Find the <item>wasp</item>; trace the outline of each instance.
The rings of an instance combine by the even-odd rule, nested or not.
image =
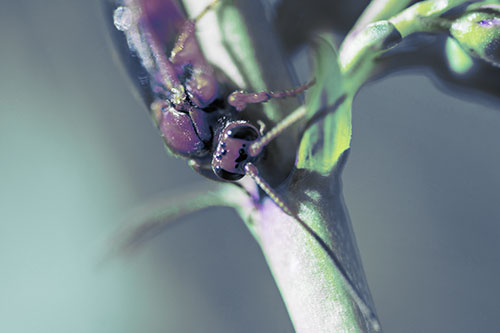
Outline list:
[[[305,115],[304,107],[264,135],[263,122],[256,126],[242,116],[247,105],[262,103],[274,98],[284,98],[298,95],[314,84],[314,80],[294,89],[277,92],[250,92],[234,89],[234,85],[221,82],[222,73],[214,68],[205,58],[195,34],[197,22],[218,4],[217,0],[208,5],[200,14],[193,19],[182,22],[181,8],[175,1],[141,0],[123,0],[120,5],[114,12],[114,24],[117,29],[124,32],[130,50],[143,66],[152,93],[150,104],[150,109],[154,120],[168,149],[174,154],[188,159],[188,164],[199,173],[211,179],[222,181],[237,181],[248,175],[257,180],[258,170],[255,166],[267,144],[287,128]],[[167,34],[176,28],[180,31],[167,57],[165,50],[165,41],[172,37]],[[168,13],[168,17],[159,17],[161,14]],[[263,178],[256,183],[264,184]]]

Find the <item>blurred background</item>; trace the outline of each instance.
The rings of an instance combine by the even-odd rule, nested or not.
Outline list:
[[[0,14],[0,296],[0,331],[9,333],[48,332],[292,332],[292,326],[260,250],[242,222],[232,210],[214,209],[190,215],[149,243],[136,257],[103,263],[111,236],[132,209],[156,200],[165,200],[187,189],[206,188],[210,184],[188,168],[185,161],[168,155],[140,100],[131,93],[129,81],[113,61],[106,24],[98,1],[19,0],[3,2]],[[351,154],[344,173],[344,191],[368,280],[381,322],[386,332],[452,332],[493,331],[499,328],[500,268],[500,113],[499,100],[442,93],[422,71],[403,71],[367,85],[358,94],[353,111],[354,134]]]

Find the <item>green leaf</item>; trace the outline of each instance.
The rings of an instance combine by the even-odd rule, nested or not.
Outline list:
[[[308,125],[301,140],[298,152],[296,168],[312,170],[326,177],[337,164],[342,155],[350,146],[352,129],[351,124],[351,106],[352,98],[345,92],[343,80],[337,60],[337,55],[332,38],[328,35],[323,35],[316,39],[314,63],[316,84],[311,88],[307,97],[307,107],[310,111],[308,119]]]
[[[160,197],[148,203],[142,207],[137,207],[133,213],[129,215],[121,228],[111,240],[111,247],[106,258],[111,258],[126,254],[132,254],[141,248],[146,242],[160,234],[169,227],[177,222],[182,218],[193,213],[209,208],[220,207],[229,207],[234,208],[246,200],[246,194],[238,191],[233,191],[233,187],[223,184],[212,190],[182,190],[174,196]]]

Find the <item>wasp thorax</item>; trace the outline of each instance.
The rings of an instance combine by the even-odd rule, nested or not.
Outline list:
[[[249,155],[248,150],[253,143],[260,138],[260,134],[256,127],[245,121],[235,121],[228,124],[220,134],[218,144],[212,159],[212,167],[215,174],[222,179],[230,181],[235,181],[241,179],[245,174],[245,165],[250,162],[254,161],[257,157]]]

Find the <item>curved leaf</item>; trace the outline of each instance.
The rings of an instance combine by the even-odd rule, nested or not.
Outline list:
[[[352,130],[351,123],[351,97],[346,94],[332,38],[328,35],[323,35],[316,40],[314,65],[315,71],[316,84],[311,88],[307,97],[307,107],[310,111],[307,126],[300,143],[297,158],[296,167],[300,169],[307,169],[326,176],[331,172],[344,152],[350,148],[351,134]]]

